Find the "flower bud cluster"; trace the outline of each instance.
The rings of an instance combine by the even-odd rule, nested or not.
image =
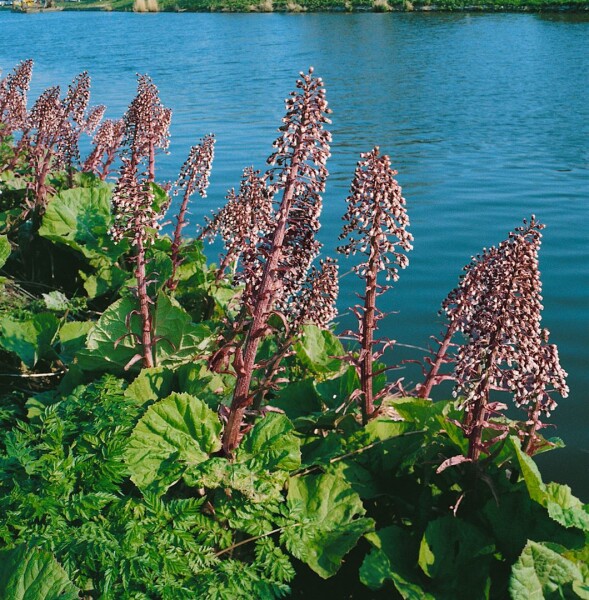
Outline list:
[[[114,222],[109,232],[114,241],[118,242],[125,238],[130,239],[132,246],[142,245],[150,239],[152,230],[158,231],[161,227],[160,221],[163,215],[154,209],[154,195],[149,184],[143,177],[139,177],[136,166],[129,158],[122,158],[123,163],[120,171],[120,175],[112,194],[112,208],[114,215]]]
[[[508,238],[497,247],[487,249],[467,265],[458,287],[451,292],[442,307],[451,321],[468,341],[458,349],[454,376],[457,382],[456,394],[464,394],[466,409],[478,402],[486,402],[489,389],[511,391],[517,406],[540,403],[543,411],[549,413],[557,404],[549,398],[549,391],[558,391],[563,397],[567,395],[566,374],[561,368],[555,346],[547,345],[548,331],[541,328],[542,298],[538,254],[541,243],[541,230],[545,227],[533,218],[510,234]]]
[[[366,255],[368,259],[355,267],[356,272],[362,277],[366,277],[369,271],[386,272],[386,280],[398,280],[398,268],[405,269],[409,262],[407,256],[396,248],[399,247],[405,252],[412,250],[413,237],[407,230],[409,220],[406,209],[406,202],[400,186],[394,177],[398,173],[391,168],[390,158],[386,155],[380,155],[379,148],[375,147],[371,152],[362,154],[357,166],[347,202],[347,211],[343,218],[345,222],[340,239],[348,241],[337,249],[346,256],[354,255],[359,252]]]
[[[152,149],[157,148],[167,150],[169,143],[169,129],[171,121],[171,110],[162,105],[157,87],[148,76],[139,75],[137,93],[124,116],[125,130],[123,143],[126,155],[132,155],[134,161],[138,162],[149,156]]]
[[[322,208],[322,197],[328,172],[326,165],[330,152],[331,133],[323,127],[331,122],[327,115],[331,112],[328,107],[323,80],[313,75],[313,68],[306,74],[301,72],[295,89],[285,101],[286,113],[280,128],[281,134],[274,142],[274,151],[267,161],[271,166],[266,175],[271,193],[277,198],[282,191],[282,200],[276,215],[276,222],[285,219],[285,230],[278,267],[280,289],[276,295],[276,306],[280,309],[286,309],[303,284],[311,264],[319,252],[321,246],[314,237],[320,227],[319,218]],[[262,238],[260,245],[260,263],[266,262],[273,244],[273,233]]]
[[[213,134],[209,134],[202,139],[201,143],[192,147],[186,160],[180,170],[178,178],[175,184],[174,195],[178,195],[179,191],[183,190],[190,195],[196,191],[205,199],[214,157],[214,152],[215,138]]]
[[[260,282],[263,269],[263,264],[259,258],[258,246],[260,239],[271,234],[274,226],[272,196],[259,172],[248,166],[243,172],[238,195],[233,189],[227,194],[227,204],[210,219],[207,219],[207,224],[203,232],[204,236],[212,239],[217,233],[221,235],[225,248],[225,256],[222,262],[224,267],[240,259],[242,270],[235,275],[237,280],[244,283],[246,287],[244,301],[250,303]]]
[[[104,179],[108,173],[108,168],[114,160],[117,152],[121,145],[125,128],[125,124],[122,119],[116,120],[109,119],[102,122],[99,126],[94,136],[92,141],[94,148],[86,160],[83,166],[83,170],[87,172],[93,172]]]
[[[167,149],[169,142],[169,127],[171,120],[171,111],[161,104],[158,89],[147,76],[138,76],[138,85],[137,94],[131,103],[123,118],[124,128],[120,175],[113,191],[112,204],[115,221],[110,231],[111,235],[116,242],[126,237],[130,239],[132,244],[140,249],[153,238],[153,231],[158,231],[161,227],[160,221],[167,206],[154,207],[154,195],[150,185],[154,178],[154,154],[156,148]],[[148,158],[148,166],[145,173],[141,170],[145,163]]]
[[[312,267],[302,288],[296,299],[292,308],[293,318],[295,328],[307,323],[313,324],[326,330],[338,314],[336,304],[339,292],[338,269],[337,261],[331,257],[320,261],[320,268]]]
[[[95,128],[104,114],[105,108],[101,106],[92,109],[88,115],[87,110],[90,97],[90,79],[87,73],[83,72],[72,81],[64,99],[60,100],[60,88],[56,86],[45,90],[37,100],[31,110],[28,122],[28,126],[32,132],[29,146],[37,161],[51,160],[51,168],[58,169],[79,161],[79,141],[81,134]]]
[[[10,135],[14,132],[24,127],[27,120],[27,92],[29,92],[33,66],[33,61],[29,59],[20,63],[13,72],[0,80],[0,138]]]

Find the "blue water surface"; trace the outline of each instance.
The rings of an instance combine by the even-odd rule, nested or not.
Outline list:
[[[0,68],[7,70],[26,57],[35,59],[34,95],[49,85],[66,84],[83,69],[92,74],[92,102],[107,104],[109,117],[120,116],[135,93],[135,73],[149,73],[159,87],[164,103],[173,109],[171,153],[159,160],[159,180],[173,180],[190,146],[211,131],[218,141],[209,198],[194,203],[193,223],[221,204],[228,189],[238,185],[242,169],[249,165],[263,169],[283,113],[283,102],[299,72],[313,65],[326,82],[333,120],[333,149],[321,231],[325,254],[335,249],[348,188],[359,153],[378,145],[393,158],[407,201],[416,246],[398,284],[382,300],[382,309],[396,312],[384,321],[381,333],[405,345],[427,347],[429,336],[440,332],[439,304],[458,279],[462,266],[483,247],[496,244],[533,212],[546,226],[540,261],[544,286],[544,323],[559,347],[562,364],[569,373],[570,398],[562,400],[551,421],[557,426],[546,435],[560,435],[568,448],[538,457],[547,478],[571,484],[576,493],[589,502],[589,375],[587,346],[589,319],[589,16],[559,14],[202,14],[62,13],[27,15],[0,12]],[[341,310],[353,303],[360,284],[352,275],[342,278]],[[419,350],[399,345],[390,358],[396,362],[423,355]],[[419,373],[409,368],[395,372],[410,385]],[[345,312],[340,319],[341,327],[351,327],[354,321]]]

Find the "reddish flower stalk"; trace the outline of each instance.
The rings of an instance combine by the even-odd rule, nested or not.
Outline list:
[[[365,282],[364,305],[356,307],[355,312],[359,320],[359,331],[355,336],[361,344],[361,350],[357,365],[360,377],[362,394],[362,415],[365,424],[375,413],[375,397],[373,389],[373,361],[382,353],[375,353],[375,347],[379,342],[374,336],[378,320],[383,317],[376,305],[376,297],[385,292],[389,286],[381,286],[378,282],[378,274],[384,270],[386,280],[399,280],[398,268],[404,268],[409,264],[406,255],[397,250],[397,245],[406,252],[411,251],[413,238],[407,230],[409,222],[401,189],[394,177],[398,173],[392,169],[388,155],[379,155],[379,148],[374,148],[371,152],[362,154],[357,166],[349,197],[347,211],[344,217],[345,223],[340,239],[347,239],[347,243],[337,250],[347,256],[360,252],[367,255],[367,260],[356,266],[355,270]]]
[[[234,394],[222,440],[224,454],[231,455],[238,444],[246,409],[254,401],[250,389],[253,373],[256,366],[256,353],[261,340],[266,335],[268,318],[280,299],[291,295],[299,289],[318,248],[313,236],[319,226],[318,218],[321,208],[321,194],[324,189],[327,170],[325,166],[329,153],[330,134],[322,128],[329,121],[326,115],[328,111],[322,80],[314,77],[311,68],[308,74],[302,74],[297,83],[297,89],[286,102],[287,113],[283,120],[282,135],[274,142],[275,152],[269,159],[270,164],[277,165],[268,174],[269,179],[275,181],[271,188],[274,195],[282,194],[272,234],[262,241],[260,250],[263,263],[261,275],[252,304],[252,317],[243,343],[235,350],[234,365],[237,376]]]
[[[206,191],[208,187],[214,152],[215,137],[211,134],[205,137],[200,144],[191,148],[189,155],[182,167],[178,179],[175,184],[174,195],[178,195],[179,191],[183,189],[183,197],[177,217],[177,221],[174,233],[171,250],[172,268],[172,273],[166,284],[169,289],[173,290],[177,288],[176,271],[181,262],[179,253],[182,240],[182,230],[187,224],[186,219],[190,197],[197,191],[202,198],[206,197]]]

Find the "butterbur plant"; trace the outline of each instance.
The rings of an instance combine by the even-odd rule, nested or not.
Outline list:
[[[549,332],[541,327],[542,298],[538,256],[544,226],[533,217],[511,233],[505,241],[475,257],[465,268],[459,284],[448,296],[442,305],[449,321],[446,333],[433,360],[429,360],[430,368],[420,392],[421,397],[428,395],[434,385],[447,378],[456,380],[455,395],[460,395],[465,412],[463,427],[469,442],[467,459],[478,460],[482,452],[488,453],[491,446],[509,434],[507,428],[489,420],[493,415],[507,407],[503,403],[491,402],[491,391],[511,392],[516,406],[528,407],[527,429],[523,433],[526,451],[531,452],[535,449],[535,433],[541,425],[540,414],[549,414],[556,404],[550,394],[555,391],[565,397],[568,393],[566,374],[560,366],[556,346],[547,345]],[[459,331],[465,339],[450,360],[448,353],[453,335]],[[451,360],[455,365],[451,375],[440,375],[440,366]],[[493,435],[484,437],[484,431],[494,431]]]
[[[146,171],[145,175],[148,182],[155,182],[155,158],[157,150],[166,151],[169,145],[169,130],[171,119],[171,110],[163,106],[160,100],[158,89],[148,76],[139,75],[137,93],[124,116],[125,128],[123,143],[123,155],[126,161],[137,167],[141,162],[146,162]]]
[[[149,296],[146,269],[146,250],[161,227],[161,220],[166,206],[156,206],[154,190],[152,186],[155,176],[155,149],[166,149],[168,145],[171,111],[161,104],[156,86],[146,76],[139,76],[137,94],[124,116],[125,129],[123,139],[124,144],[120,174],[112,195],[112,206],[115,220],[110,233],[116,242],[128,237],[134,250],[134,271],[141,324],[141,336],[128,332],[141,347],[141,353],[137,353],[129,362],[126,368],[141,360],[144,367],[155,367],[154,351],[155,337],[151,306],[154,300]]]
[[[286,115],[283,119],[282,134],[274,143],[275,150],[268,160],[271,166],[267,176],[273,198],[280,198],[273,229],[257,243],[255,261],[259,261],[260,268],[245,270],[252,279],[245,284],[254,290],[245,337],[235,350],[234,361],[236,380],[233,397],[223,436],[223,452],[231,456],[239,441],[246,409],[254,402],[251,386],[259,344],[268,331],[268,319],[275,309],[281,309],[299,292],[309,268],[319,249],[319,245],[314,236],[319,227],[319,217],[327,172],[326,163],[329,156],[330,133],[323,128],[329,123],[327,103],[322,79],[314,77],[312,68],[308,74],[302,74],[296,85],[297,89],[286,101]]]
[[[346,256],[362,253],[367,258],[353,268],[364,281],[363,305],[357,305],[353,310],[359,322],[358,331],[352,334],[360,344],[360,355],[353,359],[359,373],[362,393],[361,401],[363,421],[367,422],[376,412],[375,403],[387,390],[375,396],[373,389],[374,373],[373,364],[393,342],[386,340],[376,352],[375,349],[379,342],[375,337],[378,321],[384,316],[376,305],[376,299],[390,287],[386,282],[398,280],[400,270],[408,265],[407,253],[412,249],[413,236],[408,232],[409,220],[401,188],[395,178],[397,172],[392,169],[389,157],[380,154],[378,146],[370,152],[361,155],[347,200],[347,210],[344,216],[345,223],[340,239],[347,241],[337,249]],[[379,277],[386,279],[384,286],[379,281]]]
[[[413,244],[406,204],[389,158],[376,148],[360,156],[348,199],[340,251],[351,256],[362,292],[354,312],[359,322],[348,353],[332,330],[338,292],[338,263],[321,256],[317,235],[329,155],[328,110],[322,81],[310,71],[300,77],[290,98],[267,173],[246,167],[239,186],[227,194],[227,205],[206,221],[200,237],[221,235],[225,249],[217,274],[208,267],[199,242],[185,238],[191,197],[205,197],[216,144],[211,134],[192,147],[175,183],[164,189],[155,183],[156,153],[167,150],[171,115],[148,77],[139,77],[137,94],[122,120],[101,122],[102,109],[88,110],[89,78],[82,73],[62,100],[58,87],[46,91],[29,114],[25,105],[32,64],[29,60],[0,82],[0,154],[2,165],[0,224],[7,224],[0,247],[0,598],[87,598],[250,598],[315,597],[323,589],[335,597],[373,598],[372,591],[407,598],[473,598],[586,597],[589,513],[566,485],[543,482],[531,455],[560,445],[542,436],[544,422],[568,390],[556,347],[541,323],[542,300],[538,257],[543,227],[533,216],[503,242],[473,258],[443,305],[448,327],[426,361],[418,398],[407,397],[399,382],[380,387],[388,368],[381,359],[392,341],[377,337],[380,297],[398,278]],[[455,398],[429,402],[434,387],[447,379],[455,382]],[[159,234],[173,196],[179,209],[168,238]],[[78,138],[95,128],[92,153],[80,162]],[[516,422],[501,413],[511,397],[526,415]],[[42,193],[31,222],[23,220],[36,185]],[[308,570],[323,578],[338,577],[323,586]],[[117,169],[114,187],[103,182]]]

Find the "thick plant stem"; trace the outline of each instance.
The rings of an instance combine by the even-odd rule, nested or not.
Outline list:
[[[467,422],[469,429],[468,439],[469,444],[467,457],[473,461],[477,461],[480,456],[482,444],[482,436],[483,430],[487,421],[487,412],[486,408],[488,403],[489,395],[489,389],[488,380],[484,385],[484,390],[481,397],[477,402],[472,412],[467,414]]]
[[[147,368],[155,367],[153,352],[153,334],[152,327],[153,323],[150,308],[150,300],[147,291],[146,273],[145,250],[143,238],[139,237],[137,243],[137,250],[135,274],[137,282],[137,290],[140,308],[139,310],[142,323],[142,330],[141,334],[143,361],[143,366]]]
[[[295,148],[293,155],[288,181],[285,187],[282,201],[272,241],[270,254],[265,265],[259,289],[257,293],[257,300],[252,321],[247,335],[242,347],[236,351],[236,364],[237,378],[228,421],[224,431],[222,443],[224,455],[230,456],[238,445],[240,431],[246,409],[251,403],[250,387],[254,369],[257,350],[265,330],[268,317],[273,305],[275,296],[278,264],[282,254],[282,248],[286,232],[288,218],[294,196],[296,179],[299,166],[299,159]]]
[[[155,144],[150,140],[149,147],[149,154],[148,177],[148,182],[155,182]]]
[[[184,194],[181,206],[177,217],[177,221],[174,233],[171,249],[172,273],[166,284],[170,290],[175,290],[178,284],[178,280],[176,278],[176,272],[180,262],[179,252],[182,240],[182,230],[186,224],[186,214],[191,191],[187,189]]]
[[[361,354],[360,375],[361,385],[363,397],[362,400],[362,420],[365,425],[373,415],[374,411],[373,376],[373,363],[374,333],[376,325],[377,268],[378,262],[378,249],[373,243],[366,280],[364,311],[362,317],[362,336],[361,340],[362,346]]]
[[[429,398],[433,387],[435,385],[437,376],[446,355],[456,328],[451,323],[448,327],[444,338],[440,344],[434,360],[432,361],[430,370],[424,382],[419,389],[417,396],[421,398]]]

